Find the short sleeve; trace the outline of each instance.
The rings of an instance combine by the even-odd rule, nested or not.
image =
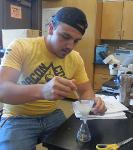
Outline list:
[[[1,66],[3,66],[10,67],[16,69],[20,71],[22,66],[22,62],[23,54],[24,53],[23,50],[23,45],[22,47],[21,42],[18,41],[20,40],[16,40],[12,42],[8,47],[5,52],[4,56],[2,60]]]

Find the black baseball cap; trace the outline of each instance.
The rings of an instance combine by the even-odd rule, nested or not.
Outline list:
[[[58,22],[62,22],[67,24],[73,27],[79,31],[82,35],[84,34],[87,27],[88,26],[86,17],[83,11],[75,7],[64,7],[60,9],[52,18],[52,20],[54,23]]]

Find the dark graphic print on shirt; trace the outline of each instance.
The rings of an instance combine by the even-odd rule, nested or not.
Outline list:
[[[65,73],[62,67],[63,66],[58,65],[60,66],[54,66],[52,62],[49,66],[45,66],[45,64],[41,63],[33,72],[22,81],[20,82],[25,85],[32,84],[40,83],[38,82],[43,78],[45,79],[42,81],[47,82],[50,80],[55,76],[58,76],[66,78],[65,75]]]

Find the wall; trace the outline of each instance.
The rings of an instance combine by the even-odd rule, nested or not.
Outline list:
[[[43,8],[51,8],[55,7],[70,6],[74,6],[79,8],[83,10],[85,13],[86,14],[89,25],[89,26],[83,38],[80,42],[76,48],[77,51],[80,52],[81,55],[84,60],[87,73],[90,79],[92,84],[93,84],[93,63],[94,57],[95,39],[95,35],[96,17],[96,6],[97,8],[96,0],[56,0],[52,1],[43,1]]]
[[[31,8],[30,6],[28,7],[24,5],[23,1],[11,0],[0,0],[0,48],[3,48],[2,43],[2,34],[1,30],[4,29],[37,29],[41,30],[41,23],[42,5],[42,0],[35,0],[30,2],[30,0],[26,0],[24,1],[27,2],[29,1],[29,6],[31,3]],[[11,5],[13,5],[17,6],[21,8],[22,17],[19,18],[11,17]],[[21,3],[22,1],[22,5]]]

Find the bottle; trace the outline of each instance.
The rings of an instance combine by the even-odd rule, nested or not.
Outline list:
[[[120,102],[124,104],[124,105],[128,107],[130,102],[132,90],[130,89],[132,89],[133,81],[133,75],[131,74],[121,74],[120,81]]]

